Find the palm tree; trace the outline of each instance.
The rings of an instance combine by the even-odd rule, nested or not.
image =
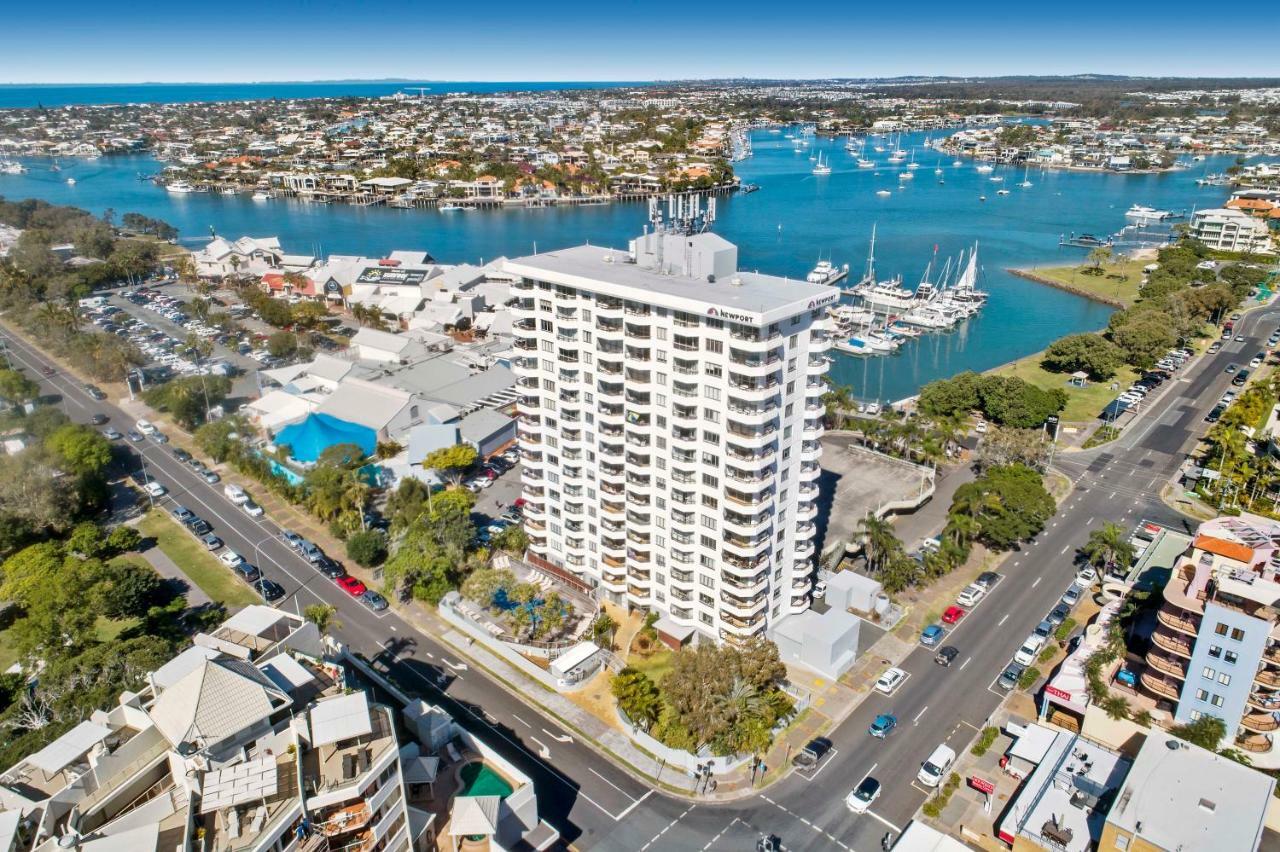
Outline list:
[[[1134,552],[1133,545],[1127,540],[1124,528],[1117,524],[1108,521],[1100,528],[1092,531],[1087,542],[1081,547],[1081,551],[1090,565],[1099,568],[1111,567],[1118,563],[1127,564],[1132,560]]]
[[[873,570],[878,570],[892,554],[902,546],[897,538],[892,526],[888,521],[869,513],[860,521],[858,530],[869,567]]]

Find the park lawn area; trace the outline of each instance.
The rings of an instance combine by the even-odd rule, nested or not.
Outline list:
[[[644,673],[656,684],[672,669],[674,660],[674,652],[663,646],[659,646],[646,657],[634,652],[627,659],[627,665]]]
[[[1036,353],[991,371],[992,375],[1013,376],[1046,390],[1061,388],[1068,394],[1068,402],[1060,418],[1065,422],[1079,423],[1096,419],[1102,410],[1116,397],[1118,392],[1110,387],[1114,383],[1122,389],[1128,387],[1139,374],[1129,367],[1122,367],[1112,379],[1099,382],[1090,382],[1084,389],[1068,385],[1069,378],[1067,374],[1049,372],[1040,365],[1044,353]]]
[[[1056,281],[1082,292],[1113,300],[1117,300],[1128,306],[1136,300],[1143,275],[1142,268],[1154,261],[1150,259],[1137,260],[1123,260],[1103,265],[1101,275],[1087,274],[1084,270],[1092,270],[1091,264],[1085,263],[1077,266],[1035,268],[1034,274]],[[1125,280],[1108,277],[1113,275],[1123,276]]]
[[[182,569],[190,579],[215,601],[222,603],[230,610],[261,602],[256,594],[236,578],[232,571],[223,565],[174,520],[161,510],[152,510],[138,524],[138,530],[146,537],[154,538],[159,548]]]

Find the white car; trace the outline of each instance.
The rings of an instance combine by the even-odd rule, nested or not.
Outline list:
[[[884,672],[874,685],[875,690],[887,695],[892,693],[907,679],[907,672],[895,667],[891,668]]]
[[[975,432],[979,434],[985,434],[987,430],[987,422],[981,420],[976,423],[975,428]]]
[[[233,550],[227,549],[222,552],[218,558],[223,564],[229,567],[234,567],[245,560],[240,555]]]
[[[149,496],[153,498],[163,497],[167,493],[167,489],[159,483],[154,481],[149,481],[144,485],[144,489]]]
[[[977,604],[985,595],[985,590],[976,585],[969,585],[958,595],[956,600],[957,604],[966,607],[971,607]]]
[[[249,515],[252,517],[261,517],[264,513],[263,508],[250,499],[246,498],[244,502],[240,504],[242,509]]]
[[[249,499],[248,495],[242,487],[232,483],[228,483],[224,488],[224,494],[226,498],[236,505],[241,505]]]
[[[845,802],[850,811],[857,814],[865,813],[879,797],[882,789],[880,783],[877,779],[868,776],[853,790],[847,795]]]
[[[1078,571],[1076,575],[1076,583],[1082,587],[1087,588],[1092,586],[1098,580],[1098,573],[1096,569],[1091,566],[1085,566]]]
[[[139,419],[135,425],[138,431],[145,435],[151,435],[156,431],[156,427],[150,421],[143,419]]]

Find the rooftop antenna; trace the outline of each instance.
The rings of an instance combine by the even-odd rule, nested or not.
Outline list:
[[[657,198],[650,197],[649,220],[654,226],[655,234],[668,234],[688,236],[710,230],[716,218],[716,206],[715,199],[709,199],[705,209],[702,204],[702,196],[696,193],[668,194],[666,201],[666,212],[665,217]]]

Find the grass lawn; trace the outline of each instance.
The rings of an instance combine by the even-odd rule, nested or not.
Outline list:
[[[1062,388],[1068,394],[1068,401],[1062,416],[1063,422],[1081,422],[1094,420],[1107,404],[1114,400],[1118,393],[1110,387],[1115,382],[1121,389],[1128,387],[1138,375],[1133,369],[1123,366],[1110,381],[1091,382],[1084,389],[1068,385],[1068,374],[1052,373],[1039,366],[1043,353],[1036,353],[991,371],[995,375],[1014,376],[1043,389]]]
[[[672,669],[674,652],[664,647],[659,647],[646,657],[636,653],[632,653],[627,660],[628,665],[648,675],[650,679],[656,683],[660,683],[661,679]]]
[[[5,621],[7,626],[2,630],[0,630],[0,672],[5,671],[18,660],[18,654],[11,636],[11,631],[12,625],[8,623],[7,617]]]
[[[190,579],[215,601],[222,602],[230,611],[260,601],[256,594],[236,578],[230,569],[224,566],[184,529],[163,511],[153,510],[138,523],[138,530],[146,537],[155,538],[160,549],[182,569]]]
[[[1104,265],[1102,275],[1085,274],[1085,270],[1093,268],[1087,263],[1077,266],[1036,268],[1034,274],[1057,281],[1081,291],[1109,299],[1117,300],[1127,305],[1132,304],[1137,296],[1140,283],[1143,276],[1142,268],[1153,261],[1147,260],[1125,260]],[[1123,276],[1125,280],[1119,280],[1110,276]]]

